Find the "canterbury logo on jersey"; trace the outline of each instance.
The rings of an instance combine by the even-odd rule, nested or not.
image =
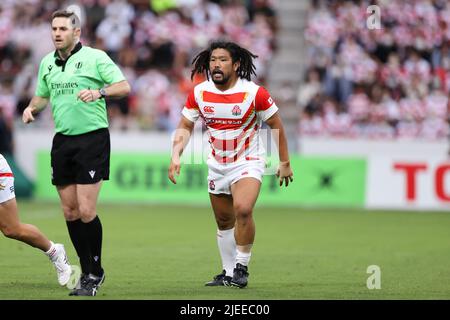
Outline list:
[[[204,113],[207,114],[213,114],[214,112],[214,107],[212,106],[205,106],[203,109]]]

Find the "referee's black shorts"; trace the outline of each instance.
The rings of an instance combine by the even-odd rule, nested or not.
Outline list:
[[[52,185],[62,186],[70,184],[93,184],[103,180],[109,180],[110,156],[110,137],[108,128],[104,128],[83,134],[70,136],[57,133],[53,139],[51,154],[52,180]]]

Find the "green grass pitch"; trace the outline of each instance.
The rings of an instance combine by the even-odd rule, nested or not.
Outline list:
[[[118,205],[100,205],[98,210],[104,229],[103,265],[106,271],[106,280],[96,299],[160,299],[164,300],[193,299],[250,299],[254,300],[275,299],[299,300],[308,299],[450,299],[450,212],[401,212],[345,210],[320,210],[288,208],[256,208],[254,214],[257,228],[256,239],[250,266],[249,286],[244,289],[221,287],[204,287],[204,282],[222,270],[215,237],[216,229],[211,210],[208,206]],[[84,299],[68,296],[68,288],[58,286],[52,265],[41,252],[24,244],[2,237],[0,241],[0,299]],[[71,264],[78,264],[75,252],[71,244],[63,217],[57,204],[19,201],[20,218],[23,222],[35,224],[51,239],[65,244]],[[381,270],[381,289],[369,290],[365,285],[369,276],[366,272],[369,265],[378,265]]]

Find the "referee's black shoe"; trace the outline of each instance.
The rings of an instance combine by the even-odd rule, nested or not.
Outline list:
[[[247,286],[249,273],[248,272],[248,267],[243,265],[239,263],[237,263],[235,269],[234,267],[233,276],[230,282],[231,285],[236,287],[243,288]]]
[[[80,288],[76,288],[68,295],[73,296],[96,296],[98,290],[103,283],[105,279],[105,273],[103,272],[102,276],[96,276],[92,274],[82,276],[80,279]]]
[[[230,276],[226,276],[226,272],[224,269],[221,274],[217,275],[210,281],[205,284],[205,286],[230,286],[231,277]]]

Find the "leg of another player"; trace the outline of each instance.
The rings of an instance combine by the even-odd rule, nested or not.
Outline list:
[[[18,212],[17,203],[14,197],[13,199],[7,201],[0,204],[0,229],[5,236],[9,238],[21,241],[29,245],[40,249],[45,252],[49,251],[51,247],[51,242],[42,234],[38,228],[33,225],[21,223],[18,216]]]
[[[235,265],[236,251],[236,243],[234,234],[235,216],[233,206],[233,199],[231,195],[223,194],[210,194],[210,200],[215,217],[218,229],[217,232],[217,241],[219,250],[221,257],[224,273],[215,277],[216,281],[214,280],[206,284],[208,285],[228,285],[233,275],[233,270]]]
[[[63,244],[54,244],[36,227],[34,225],[21,223],[19,219],[16,199],[14,198],[0,204],[0,230],[6,237],[21,241],[31,246],[42,250],[49,258],[56,268],[57,272],[58,281],[60,285],[65,285],[69,282],[71,273],[71,267],[68,262]]]

